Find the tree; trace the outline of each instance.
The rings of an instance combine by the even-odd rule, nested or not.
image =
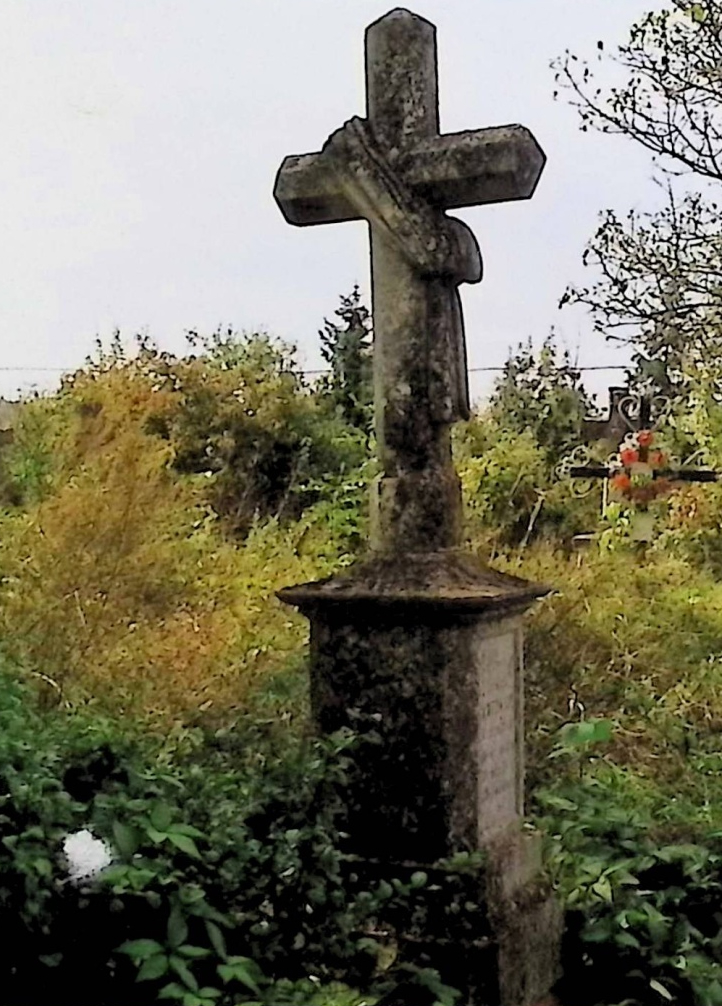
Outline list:
[[[350,295],[340,297],[340,307],[334,312],[343,324],[324,319],[324,328],[320,333],[322,358],[330,365],[330,374],[320,382],[320,394],[340,415],[345,422],[367,434],[371,431],[373,418],[372,353],[370,313],[362,302],[359,287],[355,285]]]
[[[626,135],[659,156],[670,161],[672,170],[686,170],[716,182],[722,179],[722,1],[718,0],[691,3],[687,0],[671,0],[670,9],[647,14],[631,28],[630,39],[613,57],[606,56],[603,42],[598,42],[598,60],[610,60],[628,74],[627,82],[606,92],[595,86],[590,67],[568,52],[554,64],[558,83],[571,93],[571,103],[579,110],[583,130],[592,127],[606,133]]]
[[[568,288],[560,303],[583,303],[591,309],[596,327],[610,338],[629,343],[635,348],[636,379],[648,380],[669,394],[679,393],[701,362],[708,364],[722,350],[722,239],[719,233],[717,204],[699,189],[722,183],[722,0],[692,3],[687,0],[671,0],[669,10],[650,13],[632,27],[629,42],[609,57],[602,42],[598,43],[598,60],[614,64],[627,77],[623,84],[605,89],[597,86],[590,67],[568,51],[555,65],[557,82],[579,112],[582,130],[593,128],[605,133],[625,135],[653,153],[665,178],[666,203],[657,213],[631,212],[624,221],[611,211],[606,212],[585,253],[584,263],[601,270],[601,279],[589,286]],[[684,175],[690,183],[687,192],[678,196],[673,179]]]
[[[488,414],[505,430],[520,433],[530,429],[540,446],[544,448],[551,465],[556,465],[566,450],[578,444],[582,420],[590,411],[592,403],[581,383],[580,373],[572,366],[568,351],[560,352],[550,333],[536,356],[530,341],[525,345],[521,345],[505,365],[503,374],[496,382],[490,400]]]
[[[602,277],[590,285],[568,288],[559,305],[571,302],[587,305],[592,312],[594,328],[610,340],[632,345],[636,380],[649,381],[667,396],[681,393],[695,371],[722,356],[722,237],[716,204],[707,203],[699,193],[688,194],[679,202],[667,185],[667,203],[661,210],[651,213],[632,211],[622,220],[612,211],[603,212],[599,228],[589,243],[583,257],[584,264],[598,270]]]

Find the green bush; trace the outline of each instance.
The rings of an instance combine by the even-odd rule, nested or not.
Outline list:
[[[479,537],[496,550],[545,538],[565,546],[576,533],[593,528],[598,520],[599,502],[596,495],[583,500],[573,496],[568,483],[557,478],[553,470],[560,457],[550,464],[549,454],[528,427],[520,432],[508,429],[490,411],[474,417],[455,432],[455,454],[465,501],[467,535],[473,540]]]
[[[568,910],[562,998],[581,1006],[596,1006],[600,1003],[630,1006],[658,1006],[663,1002],[708,1006],[722,1005],[722,832],[706,833],[694,824],[694,807],[671,806],[667,795],[602,761],[593,766],[582,781],[538,794],[544,812],[540,822],[547,835],[547,857]]]
[[[556,466],[563,455],[580,443],[583,418],[591,412],[592,402],[582,385],[580,372],[574,368],[568,352],[560,353],[552,333],[544,341],[536,354],[530,340],[518,348],[505,364],[504,373],[496,382],[489,403],[489,415],[504,429],[513,434],[522,435],[528,432],[545,453],[550,467]]]
[[[244,535],[257,517],[297,518],[304,507],[320,499],[323,493],[322,484],[328,477],[349,477],[367,458],[367,435],[326,408],[322,399],[312,393],[295,364],[292,347],[264,335],[237,335],[229,330],[203,340],[196,336],[193,343],[202,349],[201,355],[175,359],[144,345],[138,364],[144,374],[150,377],[157,392],[166,393],[167,400],[148,418],[147,429],[165,438],[173,448],[175,470],[183,473],[211,475],[207,494],[211,505],[233,531]]]
[[[305,1003],[334,1001],[350,1006],[358,999],[340,980],[386,991],[402,979],[424,985],[429,1000],[450,1006],[455,997],[434,972],[405,956],[395,943],[377,934],[381,917],[423,927],[439,909],[438,894],[427,904],[427,875],[418,872],[402,878],[358,874],[342,849],[343,795],[353,738],[339,735],[322,742],[260,718],[260,709],[231,729],[183,731],[163,740],[142,735],[139,727],[101,719],[94,709],[45,713],[34,711],[30,689],[3,672],[0,693],[0,919],[6,936],[4,962],[0,967],[4,1006],[29,1006],[46,1002],[50,986],[58,1001],[97,1006],[146,1005],[165,998],[187,1006],[228,1005],[247,1001]],[[112,849],[113,863],[96,877],[71,881],[62,851],[65,836],[87,830]],[[448,866],[450,918],[458,915],[465,881]]]

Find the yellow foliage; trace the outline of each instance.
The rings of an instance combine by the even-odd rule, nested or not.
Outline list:
[[[172,449],[167,442],[147,432],[148,418],[161,412],[171,392],[155,389],[151,378],[130,367],[118,367],[99,374],[77,376],[74,386],[56,399],[32,403],[33,411],[52,413],[52,450],[55,456],[52,490],[24,510],[6,511],[0,518],[0,631],[5,649],[26,667],[56,680],[69,698],[105,697],[115,704],[159,716],[185,716],[200,707],[230,709],[241,703],[259,676],[282,667],[290,654],[301,649],[305,635],[304,621],[274,598],[275,589],[328,572],[333,559],[316,559],[319,544],[312,517],[284,529],[275,520],[254,527],[244,543],[227,540],[204,501],[208,483],[204,476],[179,476],[172,468]]]
[[[688,731],[692,729],[699,744],[716,746],[722,720],[722,583],[680,559],[648,553],[643,559],[625,552],[611,553],[594,550],[567,558],[551,547],[539,546],[494,565],[551,587],[553,592],[531,611],[527,624],[527,689],[528,737],[534,765],[542,767],[559,725],[580,718],[608,717],[617,723],[611,750],[617,763],[627,763],[658,776],[682,773],[688,756]],[[551,763],[546,762],[545,772],[554,771]]]

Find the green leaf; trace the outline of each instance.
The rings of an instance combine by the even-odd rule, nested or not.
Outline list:
[[[552,794],[542,794],[542,800],[544,805],[557,809],[574,813],[578,810],[578,805],[566,798]]]
[[[668,1001],[673,1001],[673,996],[665,986],[655,979],[651,979],[649,983],[650,987]]]
[[[637,949],[641,946],[639,940],[630,933],[624,931],[614,934],[614,942],[618,945],[631,947]]]
[[[222,981],[227,984],[235,979],[235,971],[232,965],[226,964],[217,965],[217,972]]]
[[[127,941],[117,948],[119,953],[123,953],[137,960],[144,960],[150,957],[163,952],[163,947],[157,941],[150,939],[139,939],[131,941]]]
[[[170,913],[167,928],[167,939],[171,948],[175,949],[186,941],[188,934],[188,927],[180,907],[177,905],[172,908]]]
[[[157,997],[159,999],[174,999],[181,1000],[185,994],[186,990],[179,984],[174,982],[165,986],[158,992]]]
[[[181,823],[171,825],[168,829],[168,833],[179,834],[183,834],[193,838],[202,839],[206,839],[208,835],[192,825]]]
[[[177,948],[177,953],[189,959],[200,959],[205,958],[211,955],[211,952],[208,948],[198,947],[191,945],[182,945]]]
[[[611,739],[613,725],[611,721],[600,719],[594,719],[586,721],[565,724],[560,730],[561,742],[565,747],[576,747],[590,744],[606,742]]]
[[[218,924],[227,928],[232,928],[232,924],[229,918],[205,902],[202,902],[193,908],[192,913],[198,917],[205,919],[214,921]]]
[[[147,959],[143,964],[137,976],[137,981],[154,980],[159,978],[167,973],[169,964],[167,954],[159,954]]]
[[[167,840],[169,836],[166,832],[158,830],[150,826],[145,829],[148,836],[154,843],[159,844]]]
[[[259,967],[252,959],[234,956],[230,958],[228,963],[217,966],[217,972],[224,982],[236,980],[240,982],[257,994],[261,994],[258,982],[262,975]]]
[[[613,728],[613,723],[609,720],[601,719],[593,720],[593,735],[592,740],[596,743],[601,743],[610,741],[612,736]]]
[[[410,885],[412,889],[416,889],[424,887],[428,880],[428,875],[423,871],[415,871],[410,878]]]
[[[160,832],[166,832],[171,824],[173,813],[172,808],[165,804],[160,803],[155,805],[151,811],[150,822],[153,828]]]
[[[202,858],[192,838],[182,834],[170,832],[167,836],[168,840],[184,853],[197,859]]]
[[[115,887],[121,885],[125,887],[125,881],[127,884],[129,867],[126,865],[112,865],[102,872],[102,879],[105,884]]]
[[[608,918],[602,918],[589,923],[582,933],[582,938],[585,942],[596,943],[608,942],[612,935],[612,921]]]
[[[391,885],[385,880],[381,880],[377,887],[377,895],[384,900],[393,897],[393,889]]]
[[[63,954],[60,952],[47,955],[40,955],[39,958],[40,962],[46,966],[52,968],[59,966],[63,958]]]
[[[612,891],[610,883],[606,877],[599,878],[601,879],[593,884],[591,890],[606,902],[611,903],[613,899]]]
[[[182,958],[172,955],[169,962],[171,968],[186,986],[197,993],[199,988],[197,980],[190,970],[188,966]]]
[[[139,837],[135,828],[124,824],[118,821],[114,821],[112,828],[113,835],[116,847],[120,853],[125,858],[131,858],[137,850],[139,843]]]
[[[132,867],[131,871],[128,875],[128,879],[133,890],[138,891],[142,890],[147,884],[155,880],[157,876],[156,871],[149,869]]]
[[[206,919],[204,923],[209,940],[216,953],[222,960],[226,960],[227,956],[227,950],[224,936],[220,928],[216,923]]]

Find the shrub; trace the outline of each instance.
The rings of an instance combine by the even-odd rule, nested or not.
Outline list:
[[[581,1006],[623,1002],[629,1006],[657,1006],[661,1002],[688,1003],[692,1006],[718,1006],[722,1001],[722,917],[718,909],[722,892],[722,847],[718,836],[690,826],[690,806],[670,807],[669,795],[602,762],[583,782],[556,788],[539,795],[546,815],[541,820],[548,837],[548,858],[569,911],[564,960],[563,997]],[[684,835],[675,840],[671,833],[685,818]]]
[[[497,559],[497,567],[548,585],[553,591],[533,609],[527,622],[526,669],[527,734],[530,790],[560,770],[546,760],[556,731],[562,723],[584,716],[608,718],[618,723],[613,742],[613,755],[619,765],[633,765],[639,771],[663,781],[673,793],[708,784],[698,773],[690,770],[692,758],[709,759],[717,749],[722,717],[720,700],[722,617],[721,585],[683,560],[651,552],[642,563],[636,554],[621,551],[608,553],[592,549],[582,556],[565,557],[547,545]]]
[[[428,1001],[450,1006],[455,996],[433,972],[417,964],[375,929],[380,916],[423,927],[430,918],[426,875],[418,872],[401,879],[364,875],[342,852],[343,793],[353,738],[341,734],[322,742],[248,717],[231,730],[184,731],[167,740],[148,738],[130,724],[100,718],[95,712],[34,712],[28,690],[3,673],[0,694],[0,791],[0,921],[4,923],[7,952],[0,967],[5,1005],[24,1006],[46,1002],[49,984],[58,1001],[117,1006],[131,1001],[150,1006],[162,997],[191,1006],[247,1001],[305,1003],[326,1002],[308,975],[327,983],[341,1006],[357,1002],[351,990],[336,983],[343,978],[388,989],[401,979],[425,986]],[[66,833],[87,830],[111,846],[114,862],[98,876],[71,883],[61,850]],[[467,918],[463,876],[469,865],[440,864],[449,879],[449,918]],[[444,908],[438,894],[430,896],[435,913]]]
[[[552,334],[545,339],[536,355],[530,342],[519,347],[506,363],[503,375],[497,380],[489,402],[489,415],[504,429],[510,433],[522,435],[528,431],[546,454],[549,464],[553,468],[562,456],[579,444],[583,419],[590,411],[592,403],[581,383],[580,373],[572,366],[568,351],[560,355]]]
[[[462,425],[455,434],[455,453],[465,501],[467,532],[472,539],[478,537],[495,550],[511,545],[526,544],[543,536],[559,543],[568,542],[574,534],[594,526],[598,518],[598,501],[596,496],[581,501],[572,495],[568,484],[559,480],[552,470],[561,458],[557,458],[550,467],[547,451],[541,446],[529,428],[520,432],[507,429],[488,411]]]
[[[234,532],[245,534],[255,519],[271,516],[288,519],[298,518],[304,506],[319,499],[309,491],[309,484],[331,475],[347,476],[366,459],[366,436],[338,416],[329,415],[302,380],[289,346],[263,335],[238,336],[229,331],[198,342],[205,352],[200,356],[176,360],[145,349],[141,365],[153,375],[154,387],[167,392],[167,400],[150,419],[146,427],[172,444],[176,471],[212,475],[208,488],[208,502]]]
[[[254,479],[254,443],[271,445],[290,435],[300,450],[301,429],[314,429],[314,444],[325,443],[317,430],[313,400],[286,369],[282,353],[265,340],[249,338],[241,347],[225,338],[218,341],[212,359],[171,360],[146,345],[132,361],[116,346],[67,382],[61,394],[24,405],[12,466],[24,505],[0,511],[0,625],[6,649],[15,661],[49,678],[68,697],[111,696],[115,705],[161,716],[194,716],[199,709],[231,709],[242,704],[259,678],[280,668],[303,647],[304,621],[273,598],[275,589],[323,575],[345,562],[361,542],[365,517],[360,503],[368,477],[367,469],[340,466],[336,477],[324,485],[308,468],[293,491],[294,506],[304,514],[299,521],[252,516],[263,490],[255,483],[253,507],[244,511],[244,539],[232,538],[211,504],[229,483],[244,484],[243,465]],[[233,443],[247,448],[247,457],[231,452],[215,474],[178,472],[178,458],[189,458],[196,443],[199,457],[247,407],[254,414]],[[228,389],[238,387],[241,373],[254,374],[243,409]],[[346,430],[334,448],[340,457],[353,454],[359,436]],[[153,432],[161,421],[181,425],[165,439]],[[205,428],[197,413],[206,388],[210,403]],[[314,447],[308,457],[324,468],[323,449]],[[292,417],[290,434],[285,425],[287,411]],[[275,507],[267,494],[263,507]]]

